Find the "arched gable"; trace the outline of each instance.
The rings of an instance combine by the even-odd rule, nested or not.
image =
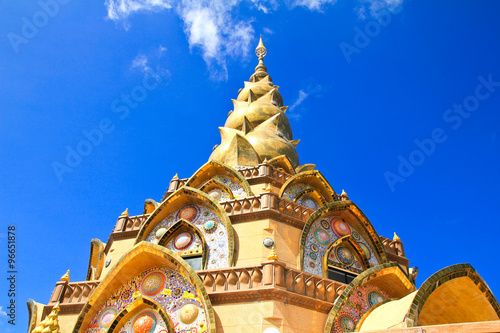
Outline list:
[[[287,155],[282,155],[275,157],[270,160],[267,161],[267,165],[268,163],[276,168],[282,168],[283,170],[291,175],[295,175],[296,173],[291,162],[290,161],[286,156]]]
[[[471,265],[467,264],[457,264],[445,268],[435,273],[424,282],[418,291],[412,302],[406,315],[405,322],[408,327],[482,321],[500,320],[500,307],[498,302],[491,291],[488,286]]]
[[[398,265],[394,264],[383,264],[369,269],[358,276],[346,287],[342,293],[335,301],[332,308],[329,313],[325,325],[324,333],[337,333],[358,331],[365,314],[369,313],[376,307],[393,299],[399,299],[415,291],[415,287]]]
[[[311,195],[315,194],[316,198],[320,200],[320,207],[337,200],[337,195],[333,189],[320,172],[316,170],[312,170],[299,173],[289,179],[285,183],[280,190],[279,196],[290,201],[296,201],[300,200],[300,197],[308,193]]]
[[[209,250],[204,236],[199,229],[191,223],[184,219],[180,219],[170,227],[158,241],[158,245],[164,246],[168,249],[179,254],[181,256],[195,254],[202,254],[202,269],[205,269],[207,265],[208,252]],[[176,243],[177,239],[173,237],[185,230],[188,230],[192,233],[183,238],[187,240],[179,247]],[[186,239],[190,237],[192,239]]]
[[[369,268],[370,264],[365,252],[364,252],[362,248],[352,235],[346,235],[333,242],[327,250],[323,258],[323,276],[328,277],[328,266],[332,264],[339,267],[359,273]]]
[[[150,322],[156,327],[152,330],[158,330],[165,331],[169,333],[175,333],[174,326],[172,320],[159,303],[145,296],[140,296],[116,315],[110,325],[106,333],[120,332],[122,328],[128,331],[132,332],[132,328],[138,319],[139,321],[143,315],[148,315],[154,319]]]
[[[211,179],[217,180],[228,186],[231,190],[235,198],[253,195],[249,183],[238,171],[231,167],[220,162],[210,160],[195,172],[187,181],[184,186],[187,186],[195,188],[199,188],[206,182]]]
[[[127,254],[122,257],[94,291],[83,308],[77,320],[73,333],[91,332],[96,333],[104,333],[120,313],[127,315],[122,311],[142,297],[146,304],[148,300],[159,306],[172,321],[176,332],[193,327],[204,327],[203,332],[215,333],[215,318],[210,300],[201,280],[191,267],[177,254],[161,246],[145,242],[141,242],[133,247]],[[197,312],[196,318],[185,319],[180,317],[180,313],[191,312]],[[189,311],[183,311],[184,306],[189,306]]]
[[[157,209],[150,215],[141,228],[136,239],[136,244],[143,240],[157,244],[166,231],[171,227],[179,220],[183,218],[188,221],[202,233],[207,242],[208,253],[207,264],[207,269],[229,267],[233,265],[234,257],[234,240],[233,229],[229,218],[221,206],[212,198],[200,190],[184,186],[171,195],[157,207]]]
[[[86,280],[95,280],[99,279],[101,273],[104,265],[104,250],[105,244],[101,241],[96,238],[91,240],[91,249],[89,258],[89,262]]]
[[[210,196],[215,200],[219,202],[223,201],[228,200],[234,199],[234,195],[230,187],[218,180],[212,178],[204,183],[199,189],[203,192],[208,194]]]
[[[356,241],[368,259],[370,266],[374,266],[388,262],[385,250],[378,235],[370,222],[357,206],[350,201],[336,201],[321,208],[310,217],[303,228],[301,236],[299,249],[300,253],[298,267],[304,271],[318,275],[323,275],[324,269],[323,258],[330,246],[342,237],[349,235]]]

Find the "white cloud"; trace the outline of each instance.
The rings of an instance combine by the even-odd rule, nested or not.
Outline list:
[[[292,6],[300,6],[308,8],[310,10],[321,11],[325,5],[330,4],[335,4],[337,0],[296,0],[292,2]]]
[[[132,64],[132,69],[138,69],[144,72],[147,72],[151,70],[151,69],[148,65],[148,57],[143,54],[139,54],[133,59]]]
[[[0,306],[0,317],[6,317],[7,315],[7,314],[4,310],[3,312],[3,308],[4,307]]]
[[[308,96],[308,95],[304,90],[300,90],[299,93],[299,95],[297,99],[288,109],[288,111],[292,111],[302,103]]]
[[[239,17],[239,6],[245,4],[265,13],[269,13],[278,9],[279,5],[278,0],[105,0],[105,5],[110,19],[123,22],[124,26],[128,29],[127,19],[130,15],[142,12],[153,12],[165,10],[172,10],[180,17],[184,25],[184,31],[187,36],[191,50],[199,50],[209,69],[212,78],[222,80],[227,79],[226,59],[248,55],[251,43],[255,37],[252,18],[246,17]],[[403,0],[358,0],[360,4],[358,11],[361,17],[369,13],[375,15],[382,8],[394,9],[400,6]],[[322,11],[329,5],[335,4],[337,0],[286,0],[284,7],[291,9],[299,6],[314,11]],[[264,32],[271,33],[270,29],[264,28]]]
[[[402,5],[404,0],[359,0],[360,4],[357,8],[357,11],[360,18],[364,19],[369,16],[373,17],[378,18],[381,11],[386,10],[392,12],[396,12],[402,9]]]

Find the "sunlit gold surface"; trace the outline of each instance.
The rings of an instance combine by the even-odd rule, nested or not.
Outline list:
[[[34,333],[58,333],[61,331],[60,330],[58,318],[59,309],[60,311],[59,303],[57,303],[53,308],[50,314],[31,332]]]

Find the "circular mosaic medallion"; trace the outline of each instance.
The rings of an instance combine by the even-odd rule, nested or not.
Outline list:
[[[214,233],[217,229],[218,225],[217,221],[213,220],[209,220],[205,222],[203,227],[205,231],[209,234],[210,234]]]
[[[323,228],[328,229],[330,228],[329,222],[326,220],[322,220],[320,223]]]
[[[156,318],[153,313],[148,312],[144,312],[137,316],[132,326],[132,329],[133,333],[153,333],[156,327]]]
[[[189,247],[192,243],[194,239],[193,233],[186,231],[177,235],[174,240],[174,245],[175,249],[179,250],[183,250]]]
[[[163,235],[167,232],[167,229],[163,227],[162,227],[157,230],[155,235],[156,239],[161,239]]]
[[[313,269],[315,269],[317,267],[315,263],[312,261],[309,262],[309,267]]]
[[[182,296],[183,292],[184,291],[180,288],[177,288],[172,291],[172,296],[176,299],[180,298]]]
[[[318,248],[317,245],[313,244],[312,243],[310,247],[311,251],[316,252],[318,252]]]
[[[127,290],[123,292],[120,297],[122,301],[127,301],[132,295],[132,293],[128,290]]]
[[[325,246],[329,245],[330,241],[330,236],[324,229],[318,228],[314,230],[314,236],[317,242],[322,245]]]
[[[274,245],[274,241],[270,238],[265,238],[263,241],[263,245],[268,248],[270,248]]]
[[[358,232],[354,230],[352,230],[352,236],[355,240],[359,241],[360,240],[360,236]]]
[[[347,223],[346,223],[342,220],[338,218],[335,218],[331,220],[331,225],[332,229],[337,236],[341,237],[352,234],[351,233],[351,229]]]
[[[314,260],[318,259],[317,258],[317,254],[313,252],[309,253],[310,258]]]
[[[350,316],[346,314],[344,314],[338,319],[338,323],[340,327],[343,332],[351,332],[355,330],[356,324],[353,318]]]
[[[354,266],[359,269],[362,267],[359,261],[356,261]]]
[[[384,301],[385,300],[383,296],[379,293],[375,291],[372,291],[368,293],[368,299],[370,306],[372,306]]]
[[[151,273],[150,273],[143,279],[142,284],[142,292],[147,296],[153,296],[159,293],[163,289],[166,280],[164,275],[162,273],[158,272],[153,272]]]
[[[181,307],[179,311],[179,317],[180,321],[184,324],[190,324],[194,322],[197,318],[199,313],[199,307],[192,303],[188,303]]]
[[[104,310],[99,317],[99,325],[102,329],[106,329],[110,326],[117,314],[117,310],[114,308],[109,308],[105,310]]]
[[[219,189],[213,189],[207,194],[215,200],[217,200],[217,201],[222,198],[222,191]]]
[[[368,260],[371,258],[371,253],[368,247],[363,243],[358,243],[358,244],[361,248],[365,254]]]
[[[190,222],[192,222],[197,218],[199,211],[198,207],[191,205],[192,206],[187,206],[180,210],[178,214],[178,219],[184,219]]]
[[[349,249],[343,246],[338,246],[335,250],[335,251],[338,261],[347,266],[351,266],[354,262],[355,261],[355,257],[354,256]]]
[[[106,268],[110,265],[111,261],[111,258],[107,259],[105,262],[105,266]]]

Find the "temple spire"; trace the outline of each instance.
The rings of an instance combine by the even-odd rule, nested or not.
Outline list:
[[[255,54],[256,54],[259,60],[259,62],[255,69],[255,73],[251,76],[250,81],[251,82],[256,82],[262,79],[268,75],[267,73],[267,69],[263,62],[265,57],[267,53],[267,49],[265,47],[262,40],[262,36],[260,36],[259,44],[258,45],[255,50]]]

